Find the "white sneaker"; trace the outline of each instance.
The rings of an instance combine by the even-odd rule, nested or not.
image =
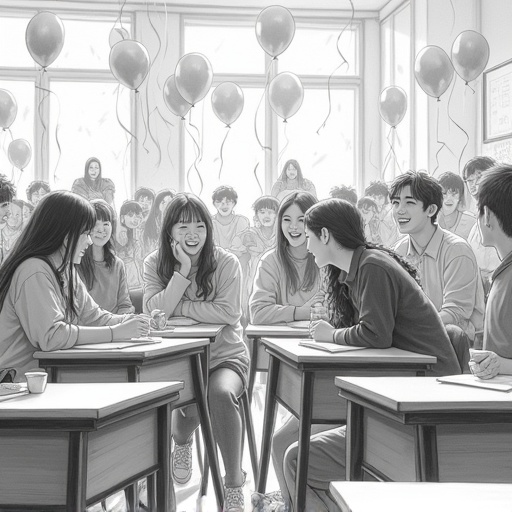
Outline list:
[[[175,482],[179,484],[186,484],[191,479],[192,473],[192,436],[190,442],[183,445],[179,445],[175,443],[171,458],[172,475]]]
[[[223,512],[244,512],[245,508],[244,499],[244,495],[243,490],[245,485],[246,479],[246,472],[242,471],[244,476],[242,485],[238,487],[228,487],[224,486],[224,503]]]

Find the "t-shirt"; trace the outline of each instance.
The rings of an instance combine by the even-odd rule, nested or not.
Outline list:
[[[214,243],[218,246],[228,250],[231,248],[234,238],[249,227],[249,221],[246,217],[239,215],[232,215],[231,222],[225,225],[218,221],[218,213],[212,217]]]

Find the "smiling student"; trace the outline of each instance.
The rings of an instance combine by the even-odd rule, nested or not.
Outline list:
[[[304,177],[300,166],[297,160],[291,159],[284,164],[281,174],[272,187],[271,195],[277,198],[280,202],[291,193],[299,191],[305,191],[310,193],[316,197],[316,189],[313,183]]]
[[[35,207],[43,197],[51,192],[49,184],[45,181],[37,180],[30,183],[26,190],[27,200]]]
[[[17,368],[19,377],[38,364],[33,358],[33,354],[37,349],[46,351],[69,348],[76,345],[107,342],[134,337],[146,336],[149,331],[149,321],[145,317],[133,315],[115,315],[100,308],[92,299],[83,283],[76,275],[75,265],[79,264],[87,248],[91,243],[90,232],[96,221],[94,208],[83,198],[70,192],[52,192],[43,198],[30,219],[19,242],[4,263],[0,275],[0,323],[2,330],[0,341],[0,360],[4,366]]]
[[[186,316],[197,321],[225,325],[211,346],[208,393],[213,430],[220,449],[226,473],[224,510],[232,512],[243,512],[245,473],[242,469],[242,420],[239,399],[247,384],[249,363],[248,352],[242,339],[241,275],[240,265],[236,256],[214,245],[212,221],[206,206],[198,197],[188,193],[179,193],[172,199],[165,212],[158,250],[150,254],[144,261],[144,290],[143,307],[146,314],[155,309],[163,310],[167,319],[173,316]],[[196,405],[183,408],[173,413],[173,438],[175,442],[172,458],[172,470],[174,481],[185,484],[191,478],[192,466],[192,435],[199,423]]]
[[[86,161],[83,178],[79,178],[75,180],[72,186],[72,192],[79,194],[89,200],[96,199],[103,199],[109,204],[113,206],[114,202],[115,186],[112,180],[102,177],[102,168],[101,163],[97,157],[91,157]]]
[[[13,249],[16,242],[21,235],[23,230],[23,201],[14,198],[10,204],[10,212],[7,214],[5,226],[0,230],[0,264],[5,260]]]

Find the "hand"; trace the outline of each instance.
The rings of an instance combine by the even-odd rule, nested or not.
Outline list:
[[[136,338],[148,336],[150,330],[149,317],[146,315],[130,315],[125,318],[123,322],[112,327],[113,341],[119,341],[117,340]]]
[[[333,342],[333,335],[335,330],[330,323],[324,320],[318,320],[310,323],[310,334],[312,338],[316,341],[327,342]]]
[[[469,362],[469,367],[472,374],[481,379],[485,380],[490,379],[499,374],[500,364],[499,356],[495,353],[491,351],[470,349],[471,358]]]
[[[118,234],[118,243],[123,246],[127,245],[128,239],[127,231],[123,230],[120,230]]]
[[[171,243],[171,247],[173,254],[176,259],[180,264],[180,272],[184,277],[188,277],[192,265],[191,260],[189,256],[183,249],[178,241],[172,239]]]

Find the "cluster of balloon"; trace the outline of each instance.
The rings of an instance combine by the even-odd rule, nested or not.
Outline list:
[[[295,32],[295,22],[293,17],[289,10],[281,6],[271,6],[262,10],[258,16],[255,27],[256,35],[258,41],[263,50],[274,59],[285,51],[292,42]]]
[[[178,90],[176,86],[175,75],[170,75],[167,79],[164,85],[163,93],[164,99],[166,105],[172,113],[178,116],[183,120],[185,120],[185,116],[188,112],[192,106],[192,105],[185,100],[181,95]]]
[[[242,89],[236,84],[232,82],[223,82],[216,87],[213,92],[211,98],[213,111],[218,118],[229,127],[236,121],[241,114],[244,106],[244,97]]]
[[[26,46],[34,61],[44,69],[53,63],[60,53],[64,44],[64,25],[58,16],[51,12],[43,11],[34,16],[27,25],[26,34]]]
[[[384,121],[394,129],[403,119],[407,110],[407,96],[404,90],[397,86],[391,86],[386,88],[381,92],[379,102],[379,113]]]
[[[31,160],[32,152],[30,144],[24,139],[15,139],[9,144],[8,151],[8,157],[13,166],[23,171]]]
[[[418,83],[424,92],[440,101],[440,97],[448,88],[454,76],[454,69],[449,57],[444,50],[437,46],[426,46],[417,54],[415,62],[415,76]]]
[[[0,89],[0,126],[3,130],[7,130],[11,126],[15,119],[17,114],[17,104],[15,99],[13,95],[8,91],[4,89]]]
[[[115,78],[122,84],[132,90],[138,91],[138,89],[143,82],[149,72],[150,62],[149,55],[145,47],[137,41],[130,39],[123,39],[113,45],[110,52],[109,61],[110,68]]]
[[[303,86],[298,76],[290,72],[283,72],[274,77],[269,86],[269,103],[276,114],[283,118],[285,122],[297,112],[302,104],[304,96],[304,91]]]
[[[466,85],[471,81],[477,78],[483,71],[488,63],[490,51],[488,43],[484,36],[477,32],[472,30],[468,30],[460,33],[455,40],[452,46],[451,54],[453,66],[458,75],[464,80]]]
[[[175,81],[177,90],[184,100],[193,106],[205,97],[209,90],[213,81],[213,72],[211,64],[205,56],[199,53],[190,53],[185,55],[179,60],[175,70]]]

